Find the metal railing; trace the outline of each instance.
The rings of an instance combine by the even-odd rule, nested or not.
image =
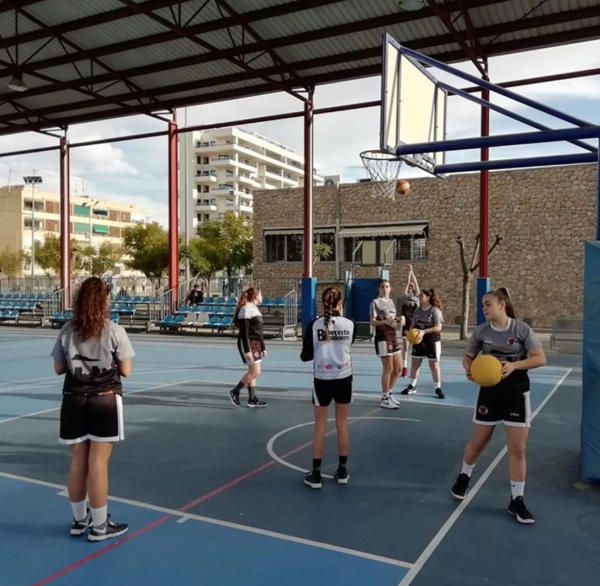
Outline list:
[[[295,339],[298,335],[298,323],[299,319],[298,298],[298,293],[297,288],[294,288],[284,296],[284,323],[282,331],[282,339],[291,338]]]

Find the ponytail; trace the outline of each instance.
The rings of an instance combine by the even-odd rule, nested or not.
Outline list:
[[[234,312],[233,320],[235,325],[238,326],[238,315],[241,308],[245,305],[254,301],[258,296],[260,292],[260,288],[251,285],[244,290],[241,294]]]
[[[512,300],[509,292],[505,287],[501,287],[494,291],[489,292],[494,295],[500,301],[504,301],[505,305],[505,309],[507,316],[511,318],[516,319],[516,314]]]
[[[324,331],[323,340],[330,340],[328,328],[332,316],[339,315],[339,311],[335,309],[338,305],[342,297],[342,293],[338,288],[330,287],[323,291],[322,297],[324,321]]]

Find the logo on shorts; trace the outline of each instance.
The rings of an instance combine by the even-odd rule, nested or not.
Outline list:
[[[487,415],[489,411],[487,407],[484,405],[480,405],[478,409],[478,412],[482,415]]]

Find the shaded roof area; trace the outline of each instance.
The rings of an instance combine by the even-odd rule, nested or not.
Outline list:
[[[96,0],[4,0],[0,5],[0,134],[60,127],[70,124],[136,114],[159,112],[180,107],[279,91],[294,92],[314,85],[375,75],[381,71],[381,34],[387,32],[407,46],[446,62],[484,57],[600,37],[600,2],[587,0],[426,0],[421,10],[405,11],[396,0]],[[13,76],[22,76],[27,91],[12,91],[6,87]]]

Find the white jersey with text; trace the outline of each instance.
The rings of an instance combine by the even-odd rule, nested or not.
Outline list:
[[[325,339],[325,326],[323,317],[316,318],[307,328],[304,336],[301,357],[303,361],[313,360],[314,378],[319,379],[329,380],[336,379],[342,379],[352,375],[352,367],[350,351],[350,347],[356,337],[356,329],[353,320],[340,316],[331,316],[327,330],[329,339]]]

